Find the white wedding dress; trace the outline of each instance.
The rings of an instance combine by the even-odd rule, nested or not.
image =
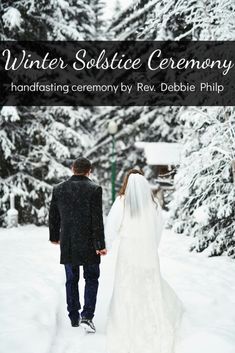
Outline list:
[[[158,247],[163,225],[160,207],[153,202],[150,188],[146,179],[141,174],[131,174],[129,178],[125,196],[118,197],[112,207],[107,219],[105,228],[107,247],[109,248],[114,238],[119,234],[120,240],[116,265],[116,272],[113,293],[111,301],[107,327],[107,353],[174,353],[174,343],[176,336],[176,330],[179,323],[182,311],[181,303],[173,290],[161,276],[158,253]]]

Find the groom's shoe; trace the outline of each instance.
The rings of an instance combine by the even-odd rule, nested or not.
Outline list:
[[[83,327],[87,333],[95,333],[96,331],[95,325],[94,324],[92,320],[84,318],[82,318],[80,322],[81,327]]]
[[[71,326],[74,327],[79,327],[79,319],[77,319],[73,320],[75,319],[71,320]]]

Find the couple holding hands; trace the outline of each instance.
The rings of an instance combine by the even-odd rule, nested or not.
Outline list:
[[[116,267],[113,293],[110,305],[107,327],[107,353],[173,353],[176,330],[179,324],[182,312],[182,306],[174,291],[161,276],[158,253],[158,246],[160,241],[163,225],[160,206],[154,199],[149,185],[142,172],[136,169],[130,170],[126,176],[120,192],[109,213],[104,230],[102,208],[102,188],[89,178],[92,166],[88,159],[82,157],[75,160],[72,167],[73,175],[67,180],[54,187],[50,206],[49,221],[50,241],[55,244],[60,244],[61,254],[60,263],[65,266],[66,280],[66,295],[68,315],[73,327],[82,326],[88,333],[96,331],[93,321],[95,311],[100,272],[100,257],[106,255],[111,242],[116,236],[120,237]],[[83,274],[85,281],[84,304],[82,312],[80,302],[78,285],[81,267],[83,267]]]

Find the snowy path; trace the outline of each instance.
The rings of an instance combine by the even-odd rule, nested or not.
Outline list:
[[[63,266],[59,265],[59,249],[48,242],[48,231],[46,227],[25,226],[18,229],[6,230],[0,229],[0,256],[1,260],[0,273],[1,290],[0,295],[0,353],[105,353],[105,327],[109,302],[111,295],[115,255],[111,254],[102,260],[101,277],[95,321],[98,332],[94,335],[86,335],[81,328],[72,328],[67,317],[65,302],[64,277],[64,271]],[[234,353],[235,347],[235,262],[224,257],[214,258],[208,258],[203,254],[194,254],[187,252],[191,239],[174,235],[169,232],[165,232],[160,251],[162,272],[182,300],[186,309],[181,332],[181,340],[176,349],[176,353]]]

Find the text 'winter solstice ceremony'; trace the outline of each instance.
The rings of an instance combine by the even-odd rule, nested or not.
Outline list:
[[[235,42],[169,42],[149,41],[107,42],[9,42],[0,42],[0,70],[2,79],[0,83],[0,105],[73,105],[77,106],[114,105],[130,106],[137,105],[235,105]]]

